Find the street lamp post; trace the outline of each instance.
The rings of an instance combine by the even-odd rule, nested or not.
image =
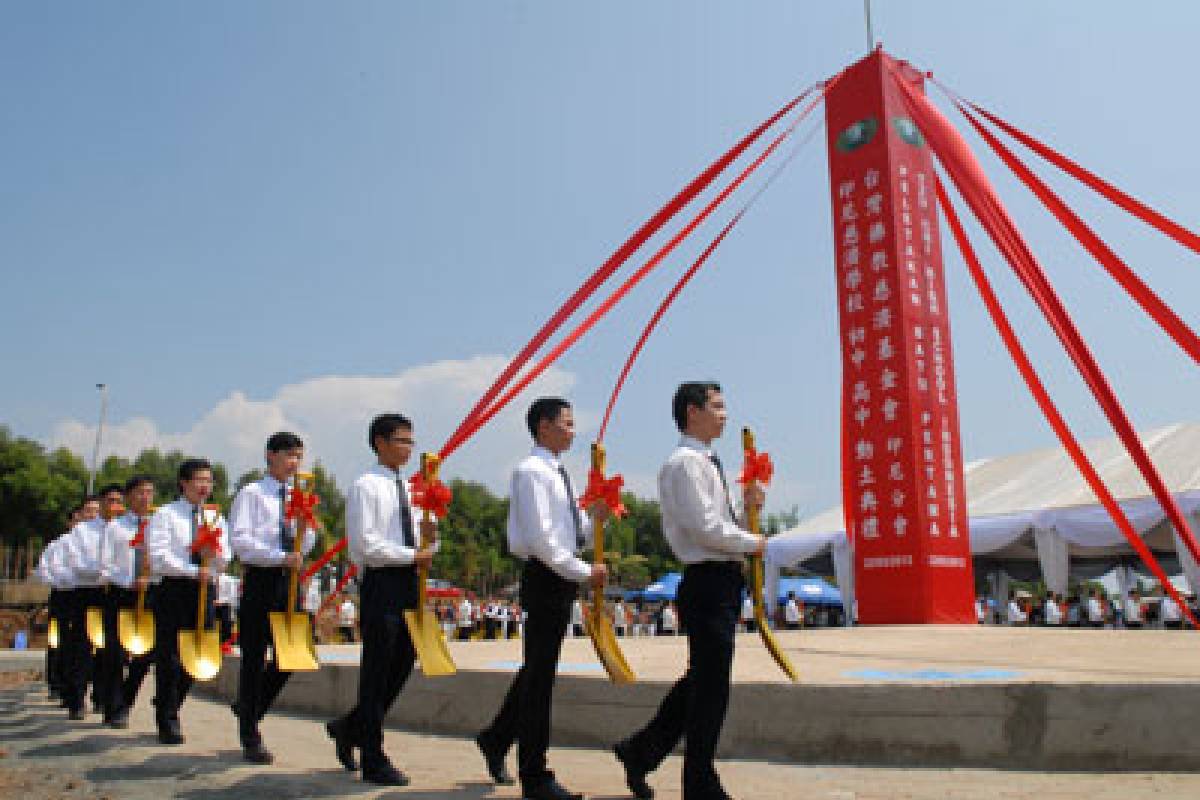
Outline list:
[[[88,484],[88,495],[92,494],[94,490],[95,480],[98,470],[99,464],[98,460],[104,426],[106,418],[107,404],[107,385],[99,382],[96,386],[101,396],[99,421],[94,446]]]

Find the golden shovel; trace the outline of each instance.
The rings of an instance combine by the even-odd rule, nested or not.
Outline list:
[[[85,627],[88,640],[96,649],[103,649],[105,644],[103,613],[103,609],[99,607],[88,607],[86,610]]]
[[[205,624],[208,586],[209,580],[199,581],[197,618],[195,630],[180,629],[177,634],[180,660],[185,670],[197,681],[209,681],[216,677],[221,668],[222,660],[219,629],[206,629]],[[202,570],[207,570],[209,558],[203,555],[200,566]]]
[[[299,568],[291,568],[290,574],[286,610],[282,612],[269,612],[269,621],[273,639],[275,660],[279,670],[289,672],[318,670],[319,666],[310,618],[305,612],[295,610]],[[303,502],[305,497],[304,484],[312,484],[313,476],[308,473],[297,473],[292,490],[294,499]],[[295,520],[294,553],[300,554],[307,523],[304,514],[297,514]]]
[[[153,613],[145,609],[146,588],[140,588],[138,594],[135,609],[121,609],[118,614],[118,637],[121,645],[131,656],[141,656],[151,651],[155,644],[155,622]],[[140,547],[145,548],[143,533],[150,517],[140,519],[138,533],[134,540],[141,539]],[[143,559],[141,570],[137,577],[149,579],[150,573],[149,557]],[[151,507],[149,513],[153,513],[155,509]]]
[[[416,609],[405,610],[404,614],[410,637],[418,658],[423,674],[429,677],[446,676],[456,674],[456,668],[448,648],[441,625],[427,605],[426,583],[428,574],[428,567],[420,567],[417,572],[418,586],[418,604]],[[421,474],[424,487],[430,487],[437,481],[440,459],[435,454],[423,453],[422,458]],[[423,513],[426,520],[431,520],[431,513],[427,508]],[[418,541],[418,550],[424,543]]]
[[[636,682],[636,676],[628,664],[619,645],[611,622],[607,614],[603,586],[593,589],[592,609],[590,614],[585,617],[584,626],[593,644],[595,652],[613,683],[620,684],[630,684]],[[594,519],[594,563],[604,564],[604,523]],[[594,442],[591,453],[592,469],[604,474],[606,458],[604,447],[600,442]]]
[[[793,682],[798,681],[798,673],[780,646],[769,627],[765,611],[763,597],[764,569],[762,557],[756,554],[750,558],[751,586],[756,624],[762,641],[779,667]],[[746,504],[746,514],[748,526],[751,533],[758,534],[760,529],[759,511],[758,507]],[[749,428],[743,428],[743,450],[751,452],[755,451],[755,438]]]

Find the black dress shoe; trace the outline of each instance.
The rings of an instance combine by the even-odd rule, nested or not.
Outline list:
[[[583,800],[583,794],[570,792],[555,780],[552,779],[533,787],[524,788],[522,795],[523,800]]]
[[[627,787],[637,800],[651,800],[654,796],[654,790],[646,781],[647,771],[639,767],[637,760],[633,756],[632,749],[628,741],[620,741],[613,746],[613,751],[616,757],[622,764],[624,768]]]
[[[378,785],[393,786],[407,786],[410,782],[409,778],[389,763],[368,767],[364,766],[362,776],[364,781]]]
[[[110,717],[104,722],[108,726],[117,729],[124,729],[128,727],[128,723],[130,710],[127,706],[122,706],[112,713]]]
[[[337,759],[346,770],[353,772],[360,768],[354,755],[354,745],[341,720],[327,722],[325,727],[328,735],[335,743],[335,750]]]
[[[184,743],[185,739],[183,735],[177,730],[170,727],[159,727],[158,732],[158,739],[160,743],[167,745],[179,745]]]
[[[247,744],[243,745],[243,759],[249,763],[260,764],[271,764],[274,760],[273,754],[259,742],[257,743]]]
[[[475,736],[475,742],[485,760],[487,771],[495,783],[499,785],[512,785],[514,781],[513,777],[507,770],[505,764],[505,754],[497,749],[488,746],[482,734]]]
[[[82,708],[68,708],[68,719],[74,721],[80,721],[85,719],[86,715]]]

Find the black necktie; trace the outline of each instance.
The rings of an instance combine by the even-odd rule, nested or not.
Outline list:
[[[134,548],[133,571],[133,578],[136,579],[141,576],[145,562],[145,552],[144,533],[142,545]],[[138,515],[133,515],[135,534],[142,529],[142,520]]]
[[[198,530],[200,506],[190,506],[191,510],[191,542],[194,544]],[[202,561],[199,551],[192,551],[190,557],[190,562],[195,565],[200,566]]]
[[[708,458],[715,466],[718,472],[723,489],[727,507],[732,521],[737,519],[731,499],[728,485],[721,461],[715,453],[711,453]]]
[[[295,542],[294,534],[287,522],[286,510],[287,506],[287,486],[285,482],[280,489],[280,534],[281,548],[285,554],[292,552]]]
[[[398,478],[397,483],[398,499],[403,535],[403,542],[406,547],[415,549],[416,546],[412,513],[403,484],[403,480]]]
[[[567,472],[564,466],[560,464],[558,470],[565,486],[574,526],[575,534],[576,549],[581,550],[585,544],[582,528],[582,524],[579,510],[577,502],[573,492],[572,485]]]

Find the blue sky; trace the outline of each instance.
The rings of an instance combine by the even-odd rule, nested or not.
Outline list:
[[[5,344],[0,420],[18,433],[87,450],[97,409],[96,381],[111,385],[109,451],[128,452],[154,442],[224,459],[237,471],[254,464],[264,436],[279,425],[300,429],[345,483],[368,458],[361,430],[375,410],[410,411],[423,446],[438,447],[491,374],[630,232],[704,165],[800,89],[862,56],[865,46],[861,2],[481,2],[427,3],[208,2],[8,3],[0,7],[0,333]],[[818,134],[730,237],[652,338],[622,397],[608,440],[611,466],[643,491],[674,440],[668,398],[678,380],[713,376],[725,383],[734,425],[753,424],[781,476],[769,505],[814,512],[837,501],[839,374],[825,152]],[[875,31],[886,47],[1074,157],[1192,229],[1200,228],[1200,174],[1190,139],[1200,123],[1191,95],[1196,4],[879,2]],[[1199,417],[1197,371],[1003,170],[980,150],[985,165],[1141,429]],[[946,261],[965,455],[971,460],[1055,443],[1006,358],[956,257]],[[577,405],[584,439],[593,432],[620,364],[658,299],[726,220],[730,205],[559,364],[542,389],[568,392]],[[1041,166],[1037,167],[1192,327],[1199,326],[1200,260]],[[1082,437],[1108,436],[1106,424],[1017,283],[973,228],[986,265],[1053,392]],[[526,446],[518,415],[509,414],[453,457],[446,472],[503,487],[504,471]]]

